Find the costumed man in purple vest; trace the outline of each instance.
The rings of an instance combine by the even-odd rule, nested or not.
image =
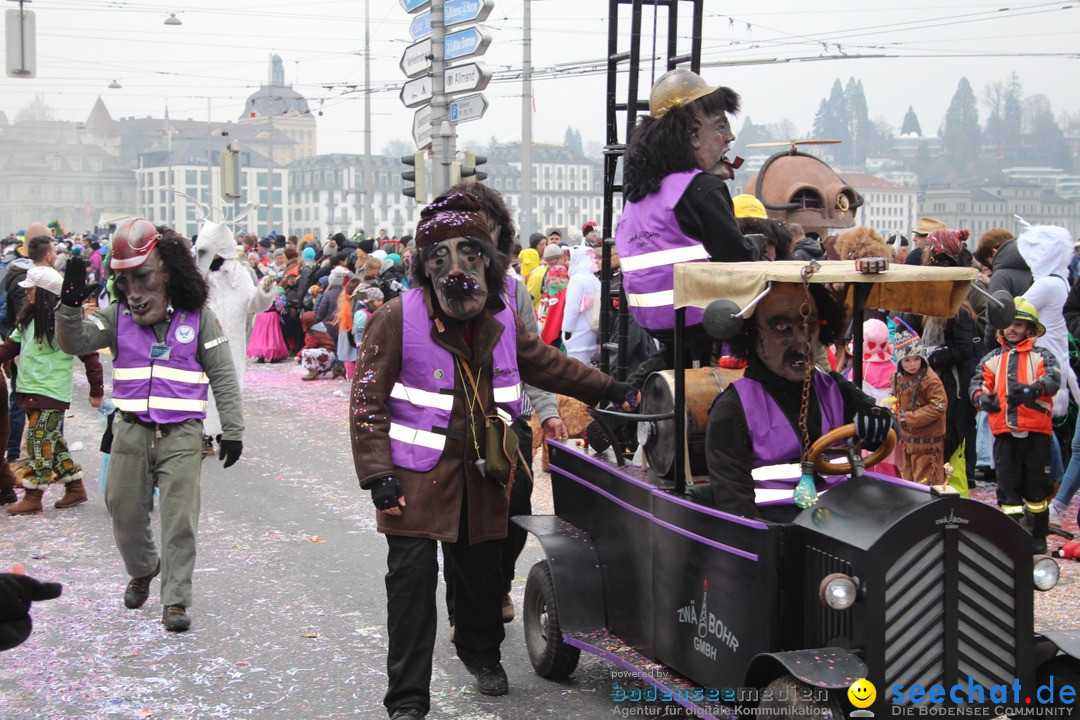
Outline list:
[[[706,433],[708,470],[715,508],[736,514],[779,522],[789,522],[803,508],[816,501],[816,493],[828,488],[828,481],[806,482],[811,487],[799,488],[802,445],[799,427],[803,384],[809,359],[816,357],[822,343],[833,343],[843,330],[845,321],[843,310],[822,285],[810,285],[808,297],[800,284],[772,283],[772,289],[755,308],[738,336],[729,343],[732,355],[748,360],[745,374],[721,393],[710,412]],[[891,413],[837,372],[825,373],[813,367],[805,427],[811,443],[834,428],[855,422],[857,443],[866,450],[876,450],[886,439],[892,424]],[[800,308],[808,301],[810,312],[804,328]]]
[[[157,227],[141,217],[121,221],[113,235],[109,261],[118,301],[84,319],[81,304],[96,288],[86,288],[84,262],[73,257],[66,270],[56,322],[57,341],[64,351],[78,356],[107,346],[113,354],[112,398],[119,411],[113,434],[105,498],[117,547],[131,578],[124,592],[124,606],[134,610],[147,602],[151,580],[161,573],[162,621],[169,632],[188,630],[200,499],[200,478],[203,455],[203,424],[209,389],[213,388],[222,425],[219,456],[229,468],[241,456],[243,424],[240,390],[226,338],[216,317],[206,306],[208,287],[192,256],[190,242],[170,229]],[[155,486],[160,490],[161,552],[155,547],[150,521]]]
[[[709,86],[698,74],[682,68],[667,72],[654,83],[649,100],[650,115],[641,116],[630,137],[624,160],[624,209],[615,236],[629,312],[636,322],[661,343],[661,351],[645,361],[629,379],[639,389],[649,373],[674,366],[673,329],[675,325],[673,264],[685,262],[730,262],[759,260],[764,250],[753,239],[744,237],[735,218],[731,196],[727,186],[741,160],[729,161],[726,156],[735,138],[727,117],[739,110],[739,96],[730,88]],[[713,344],[701,329],[702,310],[687,309],[688,360],[708,364]]]
[[[508,534],[508,489],[490,469],[486,437],[487,417],[501,418],[508,424],[520,415],[523,383],[592,403],[608,400],[629,409],[634,389],[568,357],[530,333],[503,300],[508,259],[493,246],[479,203],[469,195],[451,192],[425,207],[414,238],[418,252],[413,265],[413,288],[375,311],[365,327],[352,394],[350,421],[354,462],[361,487],[370,491],[377,513],[378,529],[387,537],[388,689],[383,701],[392,720],[423,719],[430,709],[430,679],[437,626],[436,593],[438,582],[437,541],[453,562],[456,597],[454,646],[483,695],[506,695],[509,683],[501,664],[503,575],[500,563],[500,540]]]

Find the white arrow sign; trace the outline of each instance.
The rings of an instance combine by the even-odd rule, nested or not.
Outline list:
[[[451,102],[449,106],[449,121],[454,124],[480,119],[485,113],[488,107],[488,103],[485,97],[481,93],[477,93],[459,98]]]
[[[430,76],[425,76],[408,81],[404,84],[400,93],[400,98],[405,107],[416,107],[430,101],[433,95],[432,86],[432,80]]]
[[[429,38],[406,47],[399,65],[406,77],[414,77],[429,71],[432,67],[432,56],[431,39]]]
[[[458,66],[449,67],[444,70],[444,91],[448,94],[459,92],[467,92],[484,90],[493,75],[491,71],[484,63],[474,62]]]
[[[412,132],[416,145],[418,149],[423,149],[430,145],[432,141],[431,134],[431,124],[432,110],[430,105],[425,105],[416,111],[414,115]]]

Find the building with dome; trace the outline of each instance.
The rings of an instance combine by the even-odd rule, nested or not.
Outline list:
[[[238,124],[254,132],[247,133],[249,146],[261,155],[272,157],[275,165],[287,165],[296,160],[315,156],[317,144],[316,121],[305,98],[285,83],[283,61],[275,53],[271,56],[269,84],[263,85],[246,100]],[[290,142],[283,143],[278,139],[280,135],[286,136]]]

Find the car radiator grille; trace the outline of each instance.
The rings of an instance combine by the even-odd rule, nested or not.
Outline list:
[[[1013,563],[988,540],[976,534],[956,530],[934,534],[917,542],[894,562],[886,572],[885,611],[885,686],[918,684],[924,687],[940,683],[947,689],[958,682],[967,687],[969,675],[984,686],[1010,683],[1015,676],[1017,661]],[[949,557],[955,557],[955,569],[950,568]],[[958,628],[954,634],[948,628]]]
[[[847,611],[839,611],[831,609],[817,599],[818,587],[814,586],[808,590],[813,592],[813,596],[809,598],[808,608],[816,608],[817,618],[811,618],[807,626],[811,635],[805,639],[808,647],[837,645],[847,647],[852,635],[852,613]],[[850,576],[854,573],[850,563],[816,547],[807,545],[805,571],[807,577],[820,579],[835,573],[841,573]]]

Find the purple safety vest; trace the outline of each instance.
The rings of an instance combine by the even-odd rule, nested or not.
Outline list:
[[[799,461],[802,450],[797,432],[776,402],[765,390],[760,382],[744,377],[732,383],[743,406],[752,446],[752,462],[754,467]],[[821,410],[821,424],[823,434],[844,424],[844,409],[842,396],[833,378],[826,373],[815,371],[812,380],[813,390]]]
[[[443,452],[453,404],[456,372],[453,354],[431,338],[431,324],[422,289],[417,288],[401,293],[402,313],[402,366],[387,402],[391,422],[390,431],[391,458],[394,465],[419,472],[429,471],[436,465]],[[508,423],[520,416],[522,389],[517,360],[516,323],[512,310],[505,307],[493,316],[503,325],[504,330],[493,352],[492,369],[492,385],[496,411]]]
[[[163,342],[168,358],[159,349],[154,360],[151,355],[152,349],[159,345],[152,327],[138,325],[128,315],[125,304],[120,304],[117,314],[117,354],[113,364],[112,399],[120,411],[131,413],[144,422],[163,424],[177,423],[192,419],[204,419],[209,387],[209,381],[197,359],[201,319],[201,311],[175,311]]]
[[[623,287],[627,295],[628,309],[632,317],[646,330],[670,330],[674,328],[675,316],[673,294],[674,280],[673,267],[675,263],[709,261],[710,256],[701,242],[682,233],[673,210],[700,169],[690,171],[670,174],[662,180],[659,191],[634,202],[626,203],[616,231],[616,246],[619,253]],[[689,306],[686,310],[686,325],[701,324],[703,310]]]

